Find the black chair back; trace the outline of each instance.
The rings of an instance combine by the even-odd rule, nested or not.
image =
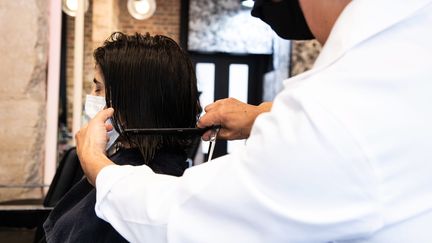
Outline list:
[[[61,198],[80,180],[81,180],[84,175],[83,171],[80,165],[75,146],[68,150],[65,154],[60,162],[46,196],[43,203],[45,207],[54,207]]]

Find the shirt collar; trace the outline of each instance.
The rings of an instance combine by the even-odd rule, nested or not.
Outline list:
[[[314,69],[331,64],[342,56],[350,49],[362,42],[400,22],[414,14],[415,12],[432,3],[432,0],[353,0],[343,11],[334,26],[327,41],[314,65]]]

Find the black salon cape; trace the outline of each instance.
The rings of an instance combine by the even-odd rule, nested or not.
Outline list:
[[[110,224],[99,218],[95,215],[96,192],[95,188],[89,183],[86,178],[83,178],[60,200],[48,217],[43,226],[45,231],[45,238],[40,242],[58,242],[65,243],[69,242],[73,243],[80,242],[127,242]],[[186,159],[186,155],[183,151],[173,150],[160,150],[149,165],[154,172],[176,176],[182,175],[187,166]],[[141,155],[137,149],[122,149],[110,158],[116,164],[123,165],[139,165],[143,164]]]

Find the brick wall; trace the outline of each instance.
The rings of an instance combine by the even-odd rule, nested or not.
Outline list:
[[[137,20],[132,17],[128,12],[127,7],[127,0],[118,0],[119,8],[120,12],[119,19],[119,30],[126,33],[131,34],[138,32],[143,33],[148,32],[153,35],[158,34],[169,36],[178,42],[180,33],[180,12],[181,0],[157,0],[156,3],[157,5],[155,14],[151,18],[144,20]]]

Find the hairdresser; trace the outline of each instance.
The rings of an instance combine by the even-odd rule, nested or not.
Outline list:
[[[305,39],[316,38],[324,47],[312,70],[285,81],[285,86],[273,103],[255,107],[230,99],[217,102],[206,108],[207,113],[197,124],[202,127],[217,124],[222,125],[221,136],[229,139],[249,137],[245,149],[204,164],[188,169],[182,177],[155,174],[145,165],[136,167],[114,165],[104,153],[108,130],[113,129],[104,122],[114,113],[112,108],[102,111],[76,135],[79,158],[89,181],[95,185],[97,193],[96,214],[109,223],[127,240],[133,242],[225,242],[360,242],[367,243],[432,242],[432,206],[432,61],[432,0],[256,0],[251,14],[269,24],[281,37],[289,39]]]

